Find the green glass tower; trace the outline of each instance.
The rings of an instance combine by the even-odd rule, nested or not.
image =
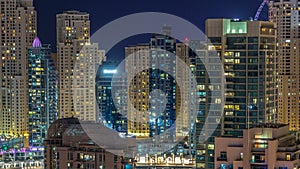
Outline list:
[[[221,100],[211,98],[211,92],[218,89],[219,86],[214,86],[210,85],[211,77],[207,76],[206,68],[219,70],[221,68],[209,66],[215,62],[210,56],[212,52],[218,55],[223,65],[226,81],[226,85],[224,93],[225,99],[224,103],[223,116],[220,121],[220,125],[211,136],[206,140],[197,139],[198,143],[196,147],[196,158],[197,168],[218,168],[221,166],[214,166],[214,158],[216,158],[214,152],[214,136],[240,137],[245,129],[264,122],[276,122],[277,116],[277,73],[276,38],[274,23],[259,21],[245,21],[225,19],[208,19],[206,22],[206,34],[210,42],[197,54],[195,61],[197,81],[198,83],[198,95],[200,103],[198,114],[196,129],[196,136],[201,136],[201,131],[203,130],[208,132],[210,124],[204,124],[210,109]],[[216,119],[208,119],[208,122],[216,123]],[[201,63],[201,56],[207,63]]]
[[[36,37],[31,48],[28,49],[28,75],[29,99],[28,103],[29,111],[28,121],[29,131],[29,146],[39,147],[43,145],[43,140],[47,135],[47,131],[51,123],[56,120],[58,116],[58,112],[57,108],[58,104],[58,78],[55,67],[54,62],[51,57],[51,49],[49,45],[42,45],[39,39]]]

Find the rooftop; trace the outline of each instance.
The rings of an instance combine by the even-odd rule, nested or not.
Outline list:
[[[74,10],[69,10],[71,11],[64,11],[63,15],[64,14],[68,14],[75,15],[87,15],[88,13],[87,12],[83,12]]]

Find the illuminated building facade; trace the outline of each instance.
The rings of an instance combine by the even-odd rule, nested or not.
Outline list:
[[[150,135],[151,137],[163,134],[175,124],[176,118],[176,63],[176,59],[174,59],[174,54],[176,51],[176,40],[171,37],[171,27],[165,25],[162,30],[162,34],[158,34],[153,36],[150,41],[150,57],[149,64],[151,64],[151,68],[149,71],[149,94],[159,99],[155,100],[151,99],[150,102]],[[160,109],[165,105],[165,109]],[[174,139],[172,138],[165,138],[168,139]],[[161,99],[165,97],[165,100]],[[164,68],[164,70],[161,69]]]
[[[213,136],[228,136],[237,137],[242,136],[243,130],[256,124],[264,122],[276,122],[277,102],[276,73],[277,69],[276,42],[275,28],[273,23],[257,21],[242,21],[226,19],[208,19],[206,22],[206,35],[212,43],[207,45],[207,52],[203,52],[199,57],[208,57],[208,63],[216,63],[209,58],[211,51],[215,51],[222,61],[225,73],[226,81],[226,87],[225,94],[226,100],[224,106],[223,118],[221,119],[222,125],[218,127]],[[199,125],[196,128],[196,136],[201,128],[206,127],[203,121],[208,114],[209,107],[213,107],[207,101],[211,100],[214,105],[222,102],[218,99],[212,101],[210,91],[218,90],[221,86],[210,86],[205,70],[201,62],[198,68],[196,64],[197,74],[197,81],[205,84],[200,86],[198,95],[201,101],[197,120]],[[206,142],[197,145],[197,167],[202,168],[214,168],[214,137],[210,137]],[[217,67],[211,67],[217,70],[221,69]],[[211,122],[217,122],[215,117]]]
[[[143,44],[135,46],[126,47],[126,68],[128,79],[132,79],[129,83],[129,94],[128,98],[131,99],[132,105],[128,103],[128,115],[129,119],[128,124],[128,133],[134,134],[138,137],[150,137],[157,136],[167,131],[175,123],[176,117],[176,84],[174,75],[175,76],[176,63],[173,54],[175,53],[176,41],[170,37],[171,29],[169,26],[165,26],[162,34],[157,34],[152,37],[149,44]],[[141,113],[149,111],[150,114]],[[144,70],[140,72],[134,72],[138,70]],[[155,100],[157,98],[165,98],[166,99],[159,99]],[[162,66],[165,70],[161,70]],[[151,99],[153,96],[155,99]]]
[[[106,126],[116,131],[123,133],[127,133],[127,116],[123,116],[127,114],[126,108],[127,108],[126,102],[127,98],[123,98],[126,92],[126,88],[121,85],[124,84],[125,76],[117,72],[117,68],[115,64],[108,62],[104,62],[99,68],[98,74],[96,82],[97,86],[97,101],[99,108],[98,116],[99,116],[98,120]],[[117,88],[114,93],[112,90],[113,87]],[[113,86],[112,85],[112,80],[114,81]],[[112,98],[115,97],[115,100]]]
[[[191,40],[188,44],[190,49],[193,49],[193,52],[189,50],[190,62],[190,68],[196,77],[197,85],[196,91],[197,101],[199,105],[196,121],[194,128],[190,131],[189,138],[191,150],[192,157],[195,157],[196,165],[197,168],[213,168],[214,166],[213,160],[214,156],[214,136],[221,135],[220,114],[223,114],[220,102],[223,94],[222,87],[225,84],[221,81],[222,77],[221,70],[221,66],[218,61],[214,59],[219,59],[215,51],[208,51],[207,47],[209,43],[203,41],[195,40]],[[212,93],[214,92],[216,98],[212,99]],[[211,75],[208,78],[208,69]],[[212,85],[211,82],[215,82]]]
[[[190,65],[190,60],[189,62],[190,56],[190,49],[187,43],[177,43],[176,46],[176,56],[180,59],[186,64],[184,65],[179,64],[180,62],[176,60],[176,79],[182,81],[181,86],[180,86],[182,90],[187,89],[188,89],[189,85],[188,72],[184,70],[186,66]],[[180,90],[179,88],[177,91],[176,89],[176,109],[177,115],[181,115],[177,118],[176,123],[176,134],[179,135],[184,136],[186,135],[185,131],[185,127],[188,126],[189,120],[189,108],[188,106],[182,107],[180,106],[182,101],[187,102],[189,102],[189,96],[190,92],[184,95],[183,94]],[[186,105],[188,104],[183,104]]]
[[[212,50],[216,50],[219,56],[222,56],[226,79],[226,101],[224,109],[223,131],[221,135],[234,136],[241,136],[243,131],[248,125],[252,126],[262,122],[276,122],[277,102],[277,90],[276,86],[277,70],[276,41],[275,28],[273,23],[254,21],[234,21],[226,19],[209,19],[206,23],[207,36],[211,41],[214,46],[208,46],[208,51]]]
[[[298,152],[300,146],[298,138],[294,135],[290,134],[288,125],[276,124],[262,124],[248,130],[244,130],[243,137],[238,138],[228,137],[215,137],[215,169],[239,168],[260,169],[274,168],[275,169],[292,169],[300,167],[299,150]]]
[[[55,67],[54,62],[51,57],[51,49],[49,45],[42,45],[39,39],[36,37],[31,48],[28,49],[28,94],[28,111],[29,113],[28,118],[29,140],[29,146],[39,147],[43,147],[43,140],[47,135],[47,131],[51,123],[53,123],[58,117],[58,78]]]
[[[43,148],[37,149],[39,148],[34,148],[26,150],[27,149],[23,148],[18,150],[12,149],[11,149],[8,151],[2,151],[0,154],[0,161],[1,159],[0,166],[2,168],[27,168],[44,169],[44,150]]]
[[[180,87],[176,86],[176,137],[187,137],[181,142],[181,146],[179,144],[178,148],[180,147],[185,148],[184,153],[187,157],[191,158],[195,158],[195,150],[196,142],[194,125],[192,129],[189,127],[191,118],[191,112],[197,110],[193,110],[193,104],[196,103],[190,100],[196,98],[192,97],[195,93],[191,89],[191,83],[193,83],[190,78],[188,71],[196,75],[196,70],[195,55],[191,49],[196,45],[190,46],[190,45],[197,41],[191,41],[187,40],[183,43],[176,43],[176,81],[180,83]],[[182,90],[188,90],[188,92],[182,92]],[[200,46],[197,46],[198,51]],[[184,63],[185,65],[181,64],[180,63]],[[177,61],[180,59],[182,61]],[[191,70],[186,70],[188,68]],[[177,153],[180,154],[180,152]]]
[[[182,78],[182,81],[188,80],[187,79],[185,72],[180,72],[177,77],[176,68],[180,69],[182,65],[176,64],[176,40],[171,37],[171,27],[165,25],[161,34],[154,34],[150,40],[150,44],[141,44],[134,46],[125,47],[126,53],[126,64],[125,64],[129,89],[128,101],[128,134],[136,136],[142,142],[138,146],[138,154],[142,157],[151,156],[160,152],[166,155],[172,155],[190,158],[191,153],[194,145],[188,146],[193,141],[186,142],[188,138],[177,145],[173,145],[176,138],[177,132],[180,139],[189,134],[187,131],[189,116],[188,114],[181,113],[182,116],[177,118],[177,113],[180,113],[179,106],[177,111],[176,103],[180,104],[182,100],[190,98],[186,95],[177,98],[180,94],[180,92],[176,93],[177,87],[176,78]],[[152,138],[153,142],[145,144],[141,138]],[[182,59],[189,60],[188,55],[182,55]],[[185,113],[188,113],[190,107],[184,107]],[[187,88],[187,86],[183,86],[183,90]]]
[[[27,99],[26,71],[27,47],[29,47],[36,36],[36,12],[33,6],[32,0],[0,0],[0,11],[2,19],[1,26],[2,32],[0,36],[1,42],[1,58],[0,62],[2,71],[0,77],[1,81],[0,104],[0,133],[18,136],[27,136],[27,132],[28,128],[27,123],[27,114],[28,112]]]
[[[99,65],[105,58],[105,52],[98,49],[98,44],[94,43],[90,44],[90,25],[89,14],[77,11],[68,11],[57,15],[57,66],[59,78],[59,117],[76,117],[86,121],[96,121],[97,116],[96,113],[96,96],[95,81],[97,69]]]
[[[300,49],[299,47],[300,43],[300,38],[299,40],[300,32],[299,27],[300,21],[300,17],[299,13],[300,9],[299,2],[298,0],[271,0],[270,3],[270,8],[269,17],[270,21],[275,23],[277,32],[278,52],[278,122],[290,125],[290,130],[299,131],[300,127],[300,104],[299,100],[300,96],[299,89],[300,91],[300,71],[299,67],[300,63],[299,55]]]
[[[149,72],[148,68],[149,60],[149,44],[139,44],[141,45],[131,46],[125,48],[126,56],[126,64],[125,62],[128,84],[128,100],[133,104],[128,104],[128,134],[134,135],[138,138],[147,138],[150,136],[149,123],[149,115],[147,112],[149,109],[149,93],[150,89],[149,84]],[[134,75],[135,69],[139,69],[144,70],[141,72],[135,72],[138,73]],[[132,79],[130,82],[128,79]]]
[[[122,158],[107,151],[96,144],[88,135],[83,128],[81,124],[77,118],[64,118],[56,121],[51,125],[48,131],[48,138],[44,141],[45,149],[45,158],[44,165],[45,169],[66,168],[92,168],[96,169],[115,168],[124,168],[126,163],[122,163]],[[91,128],[95,127],[96,130],[98,125],[99,124],[95,123],[87,122],[86,127]]]

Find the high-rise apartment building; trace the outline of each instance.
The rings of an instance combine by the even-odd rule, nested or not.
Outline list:
[[[47,131],[49,127],[58,117],[58,77],[56,73],[56,69],[53,61],[51,57],[51,50],[50,45],[42,45],[42,44],[37,36],[33,42],[33,46],[28,49],[28,94],[28,113],[29,144],[30,146],[39,147],[43,146],[43,139],[45,139],[47,135]]]
[[[171,29],[169,26],[165,26],[162,34],[157,34],[152,37],[149,44],[145,44],[129,47],[126,48],[126,72],[128,76],[129,92],[129,98],[132,104],[128,104],[129,108],[128,109],[128,133],[134,134],[138,137],[153,137],[164,133],[175,124],[176,116],[176,110],[175,106],[176,102],[176,86],[175,77],[176,60],[174,55],[175,51],[175,40],[170,37]],[[133,112],[137,111],[137,113]]]
[[[223,135],[239,136],[242,134],[242,130],[248,127],[247,125],[253,126],[255,124],[263,122],[276,122],[277,102],[276,74],[277,72],[276,39],[274,24],[273,23],[254,21],[234,21],[226,19],[209,19],[206,23],[206,32],[207,36],[211,41],[212,45],[208,45],[208,51],[215,50],[222,60],[226,79],[226,101],[224,106]]]
[[[189,120],[189,106],[181,107],[182,103],[180,102],[189,102],[189,93],[188,91],[185,95],[181,90],[185,90],[189,88],[189,84],[190,78],[189,80],[188,72],[185,70],[187,66],[188,68],[190,63],[189,59],[190,49],[188,45],[189,44],[181,43],[177,43],[176,46],[176,56],[178,57],[176,60],[176,81],[181,82],[180,87],[180,89],[177,85],[176,96],[176,111],[179,116],[176,121],[176,131],[177,135],[184,136],[186,136],[185,129],[186,126],[188,126]],[[184,63],[185,64],[180,64],[180,63]],[[183,104],[186,105],[188,104]]]
[[[176,40],[171,37],[171,26],[164,26],[161,34],[154,35],[151,39],[150,44],[150,59],[149,64],[151,67],[149,74],[150,100],[150,136],[155,136],[164,134],[171,135],[166,133],[170,131],[173,132],[170,128],[175,126],[176,116],[176,65],[176,59],[174,54],[176,51]],[[175,138],[165,138],[173,140]],[[154,99],[150,98],[154,96]],[[165,106],[164,110],[162,108]]]
[[[96,83],[97,87],[97,101],[99,109],[98,116],[99,116],[98,121],[103,124],[109,128],[122,133],[127,133],[128,128],[127,125],[127,96],[125,93],[127,92],[127,88],[125,85],[126,81],[126,77],[124,73],[118,71],[115,63],[105,62],[100,66],[98,71]]]
[[[188,102],[190,98],[187,90],[190,80],[187,75],[188,70],[185,61],[189,59],[182,50],[182,58],[175,57],[176,49],[176,40],[171,37],[171,26],[164,26],[161,34],[154,34],[150,40],[150,44],[143,44],[132,46],[126,48],[126,61],[125,65],[126,69],[129,94],[128,97],[128,134],[135,135],[138,139],[138,154],[145,157],[164,153],[170,155],[186,157],[185,155],[193,151],[187,145],[192,142],[187,143],[188,138],[181,140],[188,135],[189,125],[189,106],[179,106]],[[141,140],[141,145],[139,138],[149,138],[145,141]],[[177,76],[176,68],[180,69]],[[179,59],[181,64],[176,64]],[[177,145],[175,143],[176,141],[181,142]],[[184,83],[177,83],[178,80]],[[179,90],[184,91],[183,94]]]
[[[149,60],[149,44],[139,44],[141,45],[131,46],[125,48],[126,56],[126,64],[125,62],[127,76],[128,90],[128,134],[134,135],[138,138],[148,138],[150,135],[150,129],[149,131],[150,123],[150,119],[148,111],[150,106],[149,99],[149,94],[150,90],[149,83],[149,72],[148,68]]]
[[[190,45],[189,46],[190,41],[187,40],[183,43],[176,43],[176,80],[177,84],[176,89],[176,138],[179,139],[183,137],[186,138],[181,141],[185,143],[184,147],[188,152],[184,154],[187,154],[189,158],[194,158],[195,152],[195,137],[194,126],[189,123],[195,122],[193,115],[197,108],[195,105],[196,101],[194,96],[197,94],[192,90],[198,85],[192,83],[198,83],[192,80],[197,76],[192,77],[191,74],[196,72],[195,60],[192,59],[194,54]]]
[[[0,95],[1,99],[0,106],[0,133],[18,136],[27,136],[28,124],[28,104],[27,74],[27,67],[28,47],[31,46],[33,41],[36,36],[36,12],[33,6],[33,0],[1,0],[0,3],[1,25],[1,32],[0,36],[1,42],[1,58],[0,62],[1,66],[1,90]]]
[[[191,40],[186,44],[190,48],[189,53],[189,67],[192,72],[196,77],[197,84],[196,89],[197,102],[198,108],[194,127],[190,130],[188,142],[192,144],[189,144],[190,153],[195,160],[197,168],[213,168],[214,146],[214,136],[221,134],[221,128],[220,121],[221,123],[222,106],[221,104],[222,102],[224,82],[222,79],[222,61],[221,63],[218,54],[213,50],[211,51],[207,50],[208,43],[205,41],[195,40]]]
[[[90,25],[89,14],[77,11],[68,11],[57,15],[57,61],[59,80],[59,107],[60,117],[77,117],[82,120],[89,121],[96,121],[96,94],[95,83],[96,73],[99,65],[105,57],[104,51],[98,49],[98,44],[94,43],[90,44]]]
[[[226,84],[225,95],[226,99],[224,103],[223,117],[221,121],[221,125],[212,136],[216,136],[220,135],[237,137],[242,136],[243,130],[247,128],[263,122],[276,122],[277,104],[277,92],[276,81],[277,65],[275,28],[273,23],[257,21],[241,21],[226,19],[210,19],[206,21],[206,34],[211,42],[207,44],[206,51],[198,54],[198,58],[203,57],[207,62],[205,66],[201,66],[202,62],[200,62],[199,68],[196,64],[197,79],[199,87],[198,96],[200,99],[200,108],[198,114],[199,119],[197,119],[198,123],[203,123],[203,119],[207,117],[209,108],[215,108],[210,104],[221,104],[220,99],[211,100],[211,91],[220,89],[220,86],[212,86],[209,81],[214,77],[214,73],[208,78],[205,67],[206,65],[211,70],[215,69],[220,72],[221,68],[216,66],[210,67],[208,63],[216,63],[216,61],[210,59],[211,51],[219,56],[225,72]],[[214,137],[208,138],[208,140],[197,145],[197,167],[202,168],[214,168]],[[205,128],[210,125],[203,124],[196,127]],[[214,122],[212,119],[207,122]],[[199,130],[196,128],[196,135]]]
[[[300,95],[300,67],[299,69],[300,61],[299,57],[300,47],[300,32],[299,28],[300,22],[300,17],[299,13],[300,7],[300,2],[297,0],[270,0],[269,15],[270,21],[275,23],[276,28],[277,32],[278,54],[278,122],[290,125],[290,130],[295,130],[295,131],[300,129],[300,101],[299,103]]]

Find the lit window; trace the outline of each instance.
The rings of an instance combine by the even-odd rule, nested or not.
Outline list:
[[[205,85],[199,85],[197,86],[198,90],[205,90]]]
[[[221,103],[221,99],[216,99],[215,102],[216,104],[220,104]]]
[[[208,149],[210,150],[214,150],[214,144],[208,144]]]

